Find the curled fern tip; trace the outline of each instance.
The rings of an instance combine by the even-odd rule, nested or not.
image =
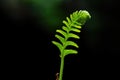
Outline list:
[[[78,22],[82,24],[80,25],[84,25],[87,20],[92,18],[91,17],[91,16],[88,11],[84,10],[80,10],[79,13],[79,17]]]

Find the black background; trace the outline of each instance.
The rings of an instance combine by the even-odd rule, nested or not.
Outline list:
[[[37,23],[37,19],[31,14],[27,10],[22,16],[23,18],[19,20],[15,20],[6,12],[2,6],[0,6],[0,15],[1,47],[1,60],[3,68],[0,69],[4,71],[3,72],[4,78],[15,79],[36,79],[51,80],[55,80],[55,74],[60,71],[59,70],[60,61],[58,49],[50,42],[55,39],[54,37],[55,31],[53,32],[49,32],[45,31],[41,28],[39,27],[45,27],[42,23],[38,25]],[[113,0],[97,0],[98,2],[99,3],[94,3],[95,0],[88,1],[89,5],[89,9],[90,11],[94,10],[100,17],[102,29],[97,32],[96,35],[97,36],[90,45],[86,43],[86,39],[88,39],[90,31],[85,31],[88,29],[84,28],[83,27],[81,34],[81,38],[79,41],[80,48],[79,49],[79,53],[76,55],[72,55],[66,56],[65,60],[64,75],[64,80],[68,80],[91,79],[104,79],[119,78],[119,69],[120,57],[119,59],[120,53],[120,35],[119,37],[120,31],[119,21],[120,16],[119,11],[119,3],[117,0],[111,1]],[[75,5],[69,6],[67,5],[72,4],[77,4],[77,0],[75,1],[70,3],[66,3],[62,4],[63,11],[66,11],[63,9],[70,9],[67,11],[72,11],[73,7],[79,7]],[[92,22],[93,20],[94,22],[94,18],[91,19],[91,23],[93,26]],[[98,44],[94,44],[94,41],[98,42],[96,43]]]

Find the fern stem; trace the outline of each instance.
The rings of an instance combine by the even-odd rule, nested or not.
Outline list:
[[[61,61],[60,68],[60,73],[59,80],[62,80],[63,75],[64,63],[64,57],[61,57]]]
[[[61,57],[61,61],[60,68],[60,73],[59,80],[62,80],[63,76],[64,63],[64,56],[63,51],[66,47],[66,44],[68,37],[67,35],[65,38],[65,43],[63,45],[63,49],[61,55],[62,53]],[[67,33],[68,36],[69,32],[69,30]],[[71,27],[71,26],[70,25],[70,27]]]

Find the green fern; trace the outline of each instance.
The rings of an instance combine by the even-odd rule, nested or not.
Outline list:
[[[80,37],[76,34],[74,33],[80,33],[81,26],[85,24],[86,20],[91,18],[90,14],[85,10],[79,10],[81,11],[76,11],[71,14],[70,13],[70,18],[68,17],[67,16],[65,21],[64,19],[63,22],[64,26],[62,26],[62,29],[59,29],[55,31],[59,34],[56,34],[55,36],[59,41],[60,42],[56,41],[52,41],[52,43],[58,47],[60,51],[61,63],[60,69],[60,73],[59,80],[63,80],[62,79],[64,64],[64,59],[66,55],[73,54],[77,54],[78,52],[77,50],[73,49],[69,49],[66,47],[71,46],[72,46],[76,48],[79,48],[78,44],[73,41],[70,40],[70,38],[80,39]]]

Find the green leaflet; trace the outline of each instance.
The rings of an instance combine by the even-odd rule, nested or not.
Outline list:
[[[71,54],[75,54],[79,53],[75,50],[69,49],[65,49],[63,53],[64,53],[64,56]]]
[[[59,80],[62,80],[62,77],[64,65],[64,57],[70,54],[77,54],[78,52],[77,50],[73,49],[68,49],[69,47],[67,46],[72,46],[76,48],[79,48],[78,44],[68,38],[72,38],[76,40],[76,39],[80,39],[80,37],[75,33],[79,33],[82,31],[80,30],[82,25],[84,25],[88,18],[89,20],[91,17],[89,13],[85,10],[79,10],[81,11],[76,11],[71,14],[70,13],[70,17],[66,17],[66,20],[63,20],[63,22],[64,26],[61,27],[63,28],[55,31],[59,34],[56,34],[55,37],[59,40],[57,41],[52,41],[53,44],[57,46],[60,51],[60,55],[61,61],[60,71]]]
[[[80,32],[81,32],[79,29],[73,28],[72,27],[71,31],[79,33]]]
[[[67,27],[63,26],[62,28],[64,31],[69,32],[69,29]]]
[[[81,29],[81,26],[79,26],[75,24],[76,25],[73,25],[71,26],[79,29]]]
[[[67,36],[67,33],[62,30],[57,30],[55,31],[61,34],[65,37]]]
[[[66,18],[69,24],[71,24],[71,20],[67,17]]]
[[[78,39],[81,38],[77,35],[73,33],[69,33],[68,36],[70,38],[74,38]]]
[[[73,46],[77,48],[79,47],[75,42],[71,41],[66,41],[65,47],[69,46]]]
[[[55,37],[59,39],[63,46],[64,42],[65,44],[65,39],[59,35],[56,34]]]
[[[71,14],[70,13],[70,18],[73,23],[74,19],[73,21],[73,15]]]
[[[53,41],[51,42],[58,47],[60,51],[61,53],[63,48],[63,47],[59,42]]]
[[[70,27],[70,25],[71,24],[67,23],[67,21],[63,20],[63,23],[67,26],[65,27]]]

